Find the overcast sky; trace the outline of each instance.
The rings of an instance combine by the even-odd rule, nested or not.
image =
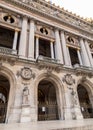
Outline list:
[[[77,13],[76,14],[81,16],[82,18],[82,15],[85,19],[86,17],[90,18],[90,16],[93,20],[93,0],[50,0],[53,2],[51,3],[56,3],[56,5],[60,5],[60,6],[65,8],[63,9],[67,9],[70,13],[71,10],[73,13]]]

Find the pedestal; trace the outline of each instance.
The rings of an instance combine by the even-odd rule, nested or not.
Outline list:
[[[22,106],[21,117],[20,122],[30,122],[31,120],[31,110],[30,105],[23,104]]]

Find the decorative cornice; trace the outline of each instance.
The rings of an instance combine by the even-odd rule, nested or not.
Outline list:
[[[50,18],[54,19],[58,22],[60,22],[66,25],[66,26],[70,26],[75,28],[80,29],[85,32],[85,31],[90,34],[91,34],[93,33],[91,29],[91,25],[92,26],[90,22],[88,22],[85,20],[79,19],[81,18],[76,18],[74,15],[72,18],[72,14],[69,13],[61,9],[59,9],[55,6],[51,5],[48,5],[50,4],[44,1],[43,4],[42,1],[39,0],[42,4],[41,6],[39,2],[37,2],[32,1],[31,3],[34,3],[31,5],[27,3],[23,3],[17,0],[3,0],[9,3],[10,2],[15,5],[18,6],[20,6],[22,9],[22,7],[27,10],[31,11],[35,13],[39,13],[39,15],[42,15],[47,17]],[[42,11],[42,7],[44,7],[50,9],[52,8],[52,11],[54,14],[49,13],[46,11]],[[64,16],[61,17],[57,16],[60,14]],[[39,7],[40,6],[38,10],[37,5],[37,3],[38,3]],[[74,23],[71,21],[75,20]],[[46,3],[47,7],[45,7],[45,5]],[[57,12],[55,15],[55,10]],[[62,18],[65,17],[65,20]],[[79,21],[79,25],[78,23]]]
[[[60,72],[61,68],[61,66],[55,63],[56,64],[52,63],[48,63],[44,61],[40,61],[38,62],[37,63],[38,69],[40,70],[44,70],[45,69],[46,70],[48,74],[53,71],[57,72],[58,74]]]
[[[89,77],[90,78],[92,78],[93,76],[93,68],[86,67],[82,66],[84,67],[80,66],[82,67],[75,68],[75,72],[77,76],[85,76],[85,75]]]

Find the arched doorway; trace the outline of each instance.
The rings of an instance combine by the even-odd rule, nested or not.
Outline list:
[[[8,101],[10,86],[10,84],[7,78],[1,75],[0,76],[0,123],[4,123],[6,118],[7,108]]]
[[[58,108],[56,95],[56,91],[55,87],[50,81],[46,80],[43,80],[39,83],[38,88],[38,119],[39,121],[46,120],[55,120],[59,119],[58,114]]]
[[[79,84],[77,90],[80,104],[82,114],[84,118],[92,118],[93,116],[93,111],[91,103],[89,96],[89,94],[87,90],[83,85]]]

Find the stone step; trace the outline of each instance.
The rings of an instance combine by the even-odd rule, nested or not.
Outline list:
[[[93,130],[93,119],[85,119],[83,120],[70,120],[64,121],[66,120],[62,121],[58,121],[60,120],[54,121],[40,121],[36,122],[22,123],[13,123],[7,124],[9,123],[5,124],[0,124],[0,130]]]
[[[50,129],[53,130],[93,130],[93,125],[88,125],[90,126],[86,126],[76,127],[66,128],[54,129]]]

